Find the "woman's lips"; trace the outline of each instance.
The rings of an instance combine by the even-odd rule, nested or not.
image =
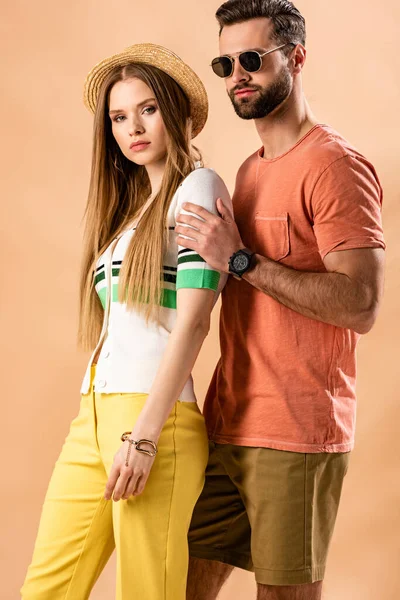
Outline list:
[[[142,143],[133,144],[130,146],[130,150],[134,152],[137,152],[146,149],[150,144],[150,142],[140,142]]]

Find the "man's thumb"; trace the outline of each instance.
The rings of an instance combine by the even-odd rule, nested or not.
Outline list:
[[[231,222],[231,216],[229,212],[222,201],[221,198],[218,198],[216,204],[217,209],[222,219],[227,222]]]

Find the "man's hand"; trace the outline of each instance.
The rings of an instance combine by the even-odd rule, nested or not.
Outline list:
[[[196,215],[196,217],[179,213],[175,232],[179,234],[176,242],[181,246],[195,251],[212,267],[221,272],[229,273],[229,260],[232,254],[240,249],[245,247],[233,217],[223,204],[222,200],[218,197],[216,205],[220,216],[214,215],[204,208],[192,203],[183,203],[183,209]],[[190,236],[190,240],[181,236]]]

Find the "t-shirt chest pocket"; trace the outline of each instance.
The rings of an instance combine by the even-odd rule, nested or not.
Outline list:
[[[273,260],[278,261],[286,257],[290,251],[289,224],[289,217],[288,213],[282,213],[274,215],[267,211],[256,211],[253,222],[253,232],[251,249],[260,254]]]

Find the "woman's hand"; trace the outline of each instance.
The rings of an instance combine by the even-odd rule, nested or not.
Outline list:
[[[121,446],[118,452],[116,453],[106,486],[104,497],[108,500],[112,497],[115,502],[121,499],[128,499],[131,495],[136,496],[142,493],[144,489],[152,467],[154,462],[155,458],[143,453],[139,452],[132,446],[128,464],[126,467],[126,458],[131,442],[125,441]],[[147,445],[143,443],[143,447],[147,449]]]

